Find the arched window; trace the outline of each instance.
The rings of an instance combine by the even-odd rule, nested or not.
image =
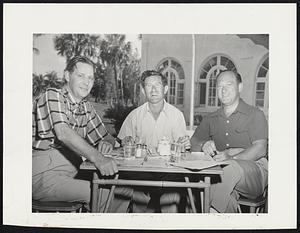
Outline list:
[[[220,71],[227,70],[236,71],[236,68],[233,62],[228,58],[222,55],[216,55],[211,58],[201,67],[200,74],[198,78],[195,99],[195,105],[202,107],[215,107],[220,106],[220,102],[218,99],[216,91],[216,78]]]
[[[269,63],[269,57],[266,57],[261,63],[257,71],[256,77],[255,92],[255,106],[256,106],[262,110],[263,110],[266,115],[267,115],[268,111],[268,83]]]
[[[170,104],[179,105],[183,105],[184,101],[184,81],[185,77],[183,68],[182,67],[179,63],[172,59],[166,59],[160,64],[158,66],[157,70],[167,77],[169,89],[167,95],[167,100]]]

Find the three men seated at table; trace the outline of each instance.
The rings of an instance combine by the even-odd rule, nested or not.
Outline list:
[[[33,199],[44,201],[82,201],[86,203],[90,203],[90,181],[75,179],[82,156],[93,162],[103,176],[113,175],[118,172],[117,165],[113,159],[103,156],[111,151],[114,139],[107,131],[101,119],[91,104],[84,98],[89,94],[94,82],[94,70],[93,63],[85,57],[77,56],[69,61],[65,70],[66,85],[61,89],[50,88],[35,101],[33,108],[33,166],[32,189]],[[205,117],[191,139],[192,151],[202,151],[213,156],[217,160],[230,160],[230,164],[224,167],[224,173],[218,183],[211,185],[211,202],[214,209],[220,212],[237,212],[237,200],[240,194],[250,198],[255,198],[263,193],[267,183],[267,162],[266,158],[267,148],[267,123],[263,113],[259,110],[246,104],[240,97],[242,82],[240,75],[230,71],[226,71],[219,74],[217,78],[217,90],[222,106],[219,110]],[[156,71],[149,70],[144,72],[141,77],[142,90],[146,97],[147,102],[132,111],[123,122],[118,138],[125,140],[129,137],[140,140],[153,150],[157,145],[158,141],[164,137],[182,144],[185,148],[190,148],[190,141],[187,136],[185,120],[182,112],[164,100],[165,95],[168,91],[167,80],[163,75]],[[127,212],[131,203],[133,212],[155,212],[150,203],[151,197],[159,203],[162,212],[177,212],[180,198],[180,193],[176,190],[168,189],[157,192],[151,189],[124,187],[116,187],[110,212]],[[182,178],[172,175],[149,175],[140,176],[139,179],[177,180]],[[106,201],[109,192],[104,189],[101,198]],[[104,208],[105,201],[102,201],[103,205],[100,210]]]

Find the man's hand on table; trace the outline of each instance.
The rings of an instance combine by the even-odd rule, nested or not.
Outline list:
[[[222,161],[230,159],[232,159],[233,156],[241,152],[241,148],[230,148],[223,151],[218,151],[216,148],[215,142],[213,140],[209,140],[204,143],[202,147],[202,151],[206,154],[211,156],[216,161]]]
[[[231,159],[236,155],[244,150],[243,148],[231,148],[227,149],[223,151],[219,152],[213,157],[215,161],[222,161],[226,160]]]
[[[117,164],[113,158],[107,157],[100,155],[102,156],[97,157],[94,163],[96,168],[100,171],[101,175],[105,176],[109,176],[113,175],[118,172]]]
[[[177,143],[178,143],[184,146],[185,149],[190,149],[191,147],[190,139],[188,135],[187,136],[179,137],[178,141],[177,139]]]
[[[113,145],[110,143],[106,141],[100,141],[98,145],[98,151],[102,154],[110,154],[113,149]]]
[[[212,156],[212,157],[216,155],[216,153],[218,153],[217,149],[216,148],[215,144],[213,140],[208,140],[210,141],[207,141],[203,144],[202,149],[203,152],[208,155]]]
[[[219,152],[214,156],[213,157],[214,160],[220,162],[218,161],[222,161],[226,160],[231,159],[231,157],[228,152],[228,150],[223,150],[225,151],[221,151]]]

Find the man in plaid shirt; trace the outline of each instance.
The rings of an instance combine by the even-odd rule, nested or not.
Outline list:
[[[102,175],[107,176],[112,175],[118,172],[117,166],[114,160],[102,155],[109,153],[113,147],[114,139],[107,131],[101,119],[96,112],[91,103],[84,99],[89,94],[94,83],[94,67],[92,62],[85,57],[80,56],[76,56],[69,61],[65,70],[66,85],[60,89],[50,88],[35,101],[33,112],[33,165],[32,189],[33,199],[43,201],[80,201],[90,203],[90,182],[85,180],[75,179],[79,166],[82,161],[81,156],[93,162]],[[101,196],[106,199],[108,191]]]

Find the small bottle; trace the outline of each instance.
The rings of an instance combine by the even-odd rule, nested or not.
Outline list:
[[[137,144],[135,157],[138,158],[142,157],[142,145],[141,144]]]
[[[146,157],[147,155],[147,146],[148,145],[144,144],[142,146],[142,157]]]

